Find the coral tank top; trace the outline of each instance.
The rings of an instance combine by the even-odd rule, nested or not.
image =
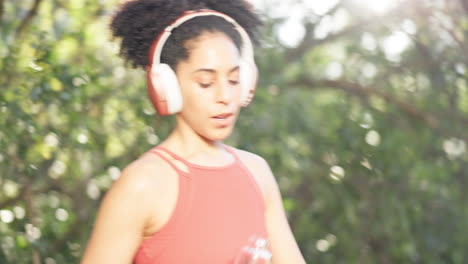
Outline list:
[[[255,180],[249,171],[242,163],[232,147],[224,146],[234,157],[234,162],[224,166],[215,167],[203,166],[191,163],[162,147],[156,147],[148,151],[164,159],[178,173],[179,181],[179,189],[177,201],[172,215],[167,223],[151,237],[142,242],[134,258],[134,264],[228,264],[233,263],[234,258],[249,241],[250,237],[255,235],[267,238],[265,222],[265,207],[262,194]],[[188,172],[182,171],[167,158],[155,150],[163,151],[187,166]]]

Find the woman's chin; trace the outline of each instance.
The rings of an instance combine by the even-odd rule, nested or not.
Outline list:
[[[210,141],[222,141],[230,137],[232,133],[232,129],[228,129],[224,131],[217,131],[213,133],[209,133],[211,134],[205,136],[206,139]]]

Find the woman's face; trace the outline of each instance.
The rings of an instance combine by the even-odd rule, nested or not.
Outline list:
[[[222,33],[216,33],[206,32],[196,39],[188,42],[186,46],[189,50],[189,58],[179,63],[176,70],[177,76],[181,87],[183,100],[183,109],[178,115],[178,123],[179,127],[187,127],[203,138],[210,141],[223,140],[230,135],[234,127],[240,108],[241,88],[239,84],[239,68],[240,56],[239,51],[231,39]]]

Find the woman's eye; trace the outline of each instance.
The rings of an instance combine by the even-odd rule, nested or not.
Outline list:
[[[200,87],[205,88],[209,88],[211,85],[211,83],[199,83]]]
[[[235,85],[239,84],[239,81],[237,80],[231,80],[229,81],[231,85]]]

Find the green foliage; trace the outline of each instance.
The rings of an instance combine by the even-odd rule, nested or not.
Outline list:
[[[260,154],[269,162],[281,188],[290,223],[303,253],[309,263],[464,263],[468,261],[467,245],[468,211],[467,202],[468,172],[467,135],[468,121],[468,6],[461,0],[439,1],[423,0],[407,1],[379,15],[356,5],[354,0],[344,0],[326,14],[316,14],[305,1],[291,1],[291,10],[302,9],[304,37],[296,44],[285,43],[281,28],[288,24],[288,14],[278,15],[273,2],[264,9],[266,22],[263,45],[257,49],[256,57],[261,73],[254,104],[243,110],[234,135],[226,143]],[[99,201],[123,168],[169,133],[174,120],[156,116],[147,100],[143,72],[127,68],[118,57],[118,45],[111,41],[106,25],[118,1],[57,1],[39,1],[35,11],[33,1],[0,1],[0,70],[0,263],[77,263],[89,237]],[[326,24],[335,23],[340,16],[348,17],[344,26],[323,32]]]

